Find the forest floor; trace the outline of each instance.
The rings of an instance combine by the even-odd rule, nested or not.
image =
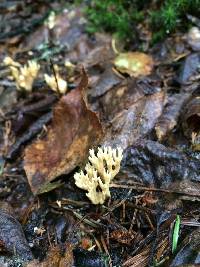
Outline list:
[[[200,91],[200,33],[197,25],[189,32],[184,34],[177,32],[159,43],[151,45],[150,34],[143,23],[138,28],[138,40],[129,51],[109,34],[99,33],[88,35],[85,29],[87,21],[80,7],[65,8],[57,1],[50,3],[35,1],[25,4],[21,1],[1,1],[0,27],[0,266],[5,267],[72,267],[93,267],[200,266]],[[123,148],[123,158],[121,162],[120,170],[110,183],[110,197],[102,204],[94,205],[86,195],[87,191],[77,187],[73,175],[83,169],[88,161],[89,148],[97,151],[97,147]],[[102,195],[102,188],[99,184],[96,188],[96,194]],[[62,10],[55,13],[49,10]]]

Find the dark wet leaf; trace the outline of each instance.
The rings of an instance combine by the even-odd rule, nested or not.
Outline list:
[[[200,132],[200,97],[195,97],[190,101],[189,101],[183,111],[182,122],[184,133],[187,137],[191,138],[192,137],[192,133],[197,134]]]
[[[187,236],[183,242],[183,246],[181,246],[181,247],[170,265],[170,267],[175,267],[180,266],[178,267],[187,266],[187,264],[194,264],[194,266],[199,266],[200,264],[200,234],[199,230],[195,230],[188,236]]]
[[[5,114],[10,107],[11,106],[16,103],[17,99],[16,94],[17,96],[16,91],[13,90],[13,88],[9,88],[3,89],[3,87],[0,87],[0,106],[1,110],[5,112]]]
[[[74,222],[73,223],[73,219],[68,213],[67,217],[65,217],[63,216],[58,218],[56,223],[55,228],[57,239],[59,243],[63,243],[65,242],[67,237],[67,232],[68,234],[71,230],[72,226]]]
[[[72,91],[61,99],[55,107],[51,126],[48,131],[46,138],[42,140],[38,140],[27,148],[25,152],[25,165],[24,167],[33,193],[41,193],[45,190],[46,192],[47,184],[56,177],[64,173],[69,173],[86,158],[89,148],[97,145],[102,135],[102,128],[96,114],[88,109],[83,98],[83,90],[88,86],[88,79],[86,74],[84,71],[83,74],[82,79],[77,89]]]
[[[10,7],[10,11],[7,4],[5,10],[6,11],[7,11],[2,23],[3,31],[1,28],[0,40],[1,42],[5,41],[10,43],[11,44],[16,44],[20,41],[21,37],[26,35],[32,31],[38,26],[42,24],[47,17],[49,12],[44,12],[44,5],[41,4],[36,7],[36,9],[40,9],[41,13],[39,12],[35,13],[34,15],[30,13],[30,9],[25,6],[21,5],[20,1],[18,4],[17,4],[12,1],[11,6],[13,3],[13,7]],[[18,15],[16,18],[16,13],[18,10]],[[19,19],[21,18],[27,18],[25,19]]]
[[[74,262],[76,267],[105,267],[107,266],[106,261],[107,263],[107,257],[104,255],[95,251],[89,251],[81,249],[75,249],[74,252]]]
[[[101,96],[107,92],[109,90],[115,86],[120,83],[121,79],[115,74],[113,70],[109,67],[103,72],[98,81],[92,88],[92,89],[88,91],[90,99],[91,97],[93,98]]]
[[[82,12],[80,8],[76,8],[78,9],[71,10],[67,10],[62,13],[56,17],[55,21],[55,25],[52,30],[53,40],[56,42],[60,42],[58,43],[67,45],[68,49],[70,50],[79,42],[79,38],[83,35],[83,33],[85,26],[85,22],[86,22],[83,18]]]
[[[198,67],[200,63],[200,55],[199,53],[195,53],[186,57],[185,61],[182,64],[180,73],[178,79],[179,83],[184,85],[188,83],[192,77],[198,74],[199,67]]]
[[[157,187],[167,188],[171,185],[171,189],[178,189],[183,190],[179,183],[183,182],[182,186],[187,190],[188,185],[186,182],[190,181],[192,183],[193,181],[193,189],[196,189],[196,193],[198,193],[200,189],[200,164],[199,160],[188,157],[187,155],[177,150],[172,149],[153,141],[143,139],[139,141],[133,146],[130,147],[125,151],[121,169],[120,172],[127,177],[133,179],[133,181],[147,184],[148,185],[153,185]],[[177,182],[176,186],[171,184]]]
[[[19,156],[19,152],[21,147],[34,137],[43,129],[44,125],[51,121],[52,116],[52,112],[50,112],[48,113],[43,115],[30,126],[27,131],[25,131],[23,135],[17,139],[17,141],[10,147],[6,157],[8,160],[12,160],[18,156]]]
[[[32,124],[37,117],[41,116],[41,114],[46,113],[50,111],[52,106],[56,101],[58,96],[54,95],[49,95],[40,99],[41,96],[34,96],[34,94],[32,94],[31,99],[29,98],[25,103],[21,103],[12,111],[10,115],[13,115],[17,113],[17,119],[15,116],[15,118],[12,122],[12,130],[14,131],[15,135],[21,135],[24,131],[26,129]]]
[[[136,99],[136,101],[132,103],[127,108],[116,114],[116,115],[110,122],[110,126],[106,129],[106,133],[104,139],[104,145],[110,145],[119,146],[125,149],[126,148],[131,145],[139,139],[150,133],[154,127],[156,123],[162,112],[163,107],[164,103],[164,92],[158,92],[151,95],[141,95],[142,93],[136,90],[135,94],[131,97]],[[119,95],[118,99],[123,99],[123,93],[127,90],[126,86],[125,88],[121,88],[121,95]],[[110,108],[113,106],[118,107],[118,103],[116,103],[114,98],[112,104],[110,104]],[[126,95],[128,103],[132,99],[128,99],[128,95]],[[110,110],[108,107],[108,115]],[[122,103],[123,106],[123,100]]]
[[[20,224],[8,211],[4,209],[0,209],[0,239],[7,251],[13,254],[17,254],[19,258],[20,258],[26,261],[33,259],[33,256],[27,241],[26,240],[22,228]]]

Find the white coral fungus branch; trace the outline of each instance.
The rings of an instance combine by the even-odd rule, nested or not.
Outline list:
[[[94,149],[89,150],[89,161],[85,167],[85,175],[83,171],[79,173],[75,173],[74,177],[76,185],[80,188],[88,191],[87,196],[93,204],[103,204],[106,198],[110,197],[109,185],[111,181],[116,175],[120,169],[120,164],[123,156],[122,152],[124,151],[121,148],[113,149],[110,147],[106,147],[102,148],[98,148],[97,156],[94,151]]]
[[[51,75],[50,77],[48,74],[44,74],[44,77],[46,82],[52,90],[56,92],[59,91],[60,94],[65,94],[67,90],[67,82],[60,77],[58,73],[56,73],[56,78],[53,76]]]
[[[60,93],[58,94],[65,94],[67,90],[67,82],[61,78],[60,74],[59,73],[59,69],[58,65],[54,65],[55,75],[51,75],[51,76],[47,74],[44,74],[44,77],[46,82],[53,91],[58,92]]]

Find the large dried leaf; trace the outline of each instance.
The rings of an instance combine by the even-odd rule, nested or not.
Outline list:
[[[48,131],[47,135],[45,139],[36,141],[25,150],[25,163],[24,167],[33,193],[41,193],[47,190],[48,183],[58,176],[64,173],[69,173],[87,157],[87,151],[98,143],[102,134],[102,128],[96,114],[88,109],[84,101],[82,91],[88,86],[88,79],[86,73],[83,71],[83,76],[78,88],[72,91],[65,96],[63,96],[56,106],[54,112],[52,124]]]

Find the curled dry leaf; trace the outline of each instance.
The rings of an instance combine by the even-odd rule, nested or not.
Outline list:
[[[55,107],[52,122],[45,139],[36,141],[25,150],[25,162],[24,167],[33,193],[37,194],[46,191],[47,185],[56,177],[64,173],[68,173],[71,171],[87,157],[88,149],[98,144],[103,132],[101,125],[95,113],[88,109],[83,98],[83,90],[88,86],[88,77],[83,69],[83,75],[80,84],[77,88],[61,98],[61,99]]]
[[[129,74],[129,75],[134,77],[143,76],[149,75],[151,73],[154,63],[154,62],[151,56],[145,54],[140,52],[129,52],[125,53],[122,53],[117,56],[114,61],[114,64],[115,66],[120,72]]]

